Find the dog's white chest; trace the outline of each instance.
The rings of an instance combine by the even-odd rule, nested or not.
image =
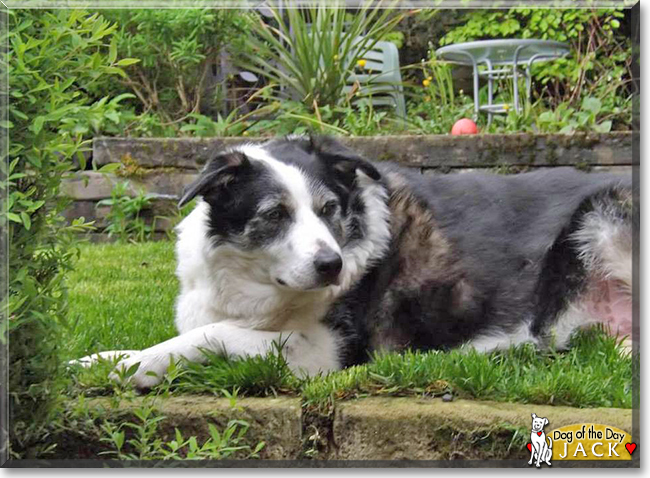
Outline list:
[[[291,338],[287,340],[283,353],[290,368],[295,372],[302,375],[314,375],[320,372],[326,373],[340,368],[339,349],[339,340],[336,333],[321,323],[314,323],[305,329],[293,330]]]

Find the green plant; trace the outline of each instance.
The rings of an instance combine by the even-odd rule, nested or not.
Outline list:
[[[262,106],[245,114],[240,113],[241,108],[251,102],[259,96],[265,96],[269,87],[264,87],[252,94],[244,104],[239,107],[233,109],[225,118],[219,113],[216,120],[200,114],[191,114],[188,116],[196,121],[194,123],[186,124],[180,127],[180,132],[190,132],[197,136],[203,137],[218,136],[235,136],[246,135],[249,128],[250,128],[267,116],[280,108],[279,103],[273,103]]]
[[[62,384],[59,366],[60,328],[67,320],[67,291],[65,279],[78,255],[76,234],[91,227],[82,217],[67,225],[60,214],[69,201],[60,194],[61,181],[73,168],[73,156],[85,167],[83,152],[89,150],[89,141],[85,135],[94,132],[103,122],[119,120],[119,99],[94,98],[87,92],[98,79],[124,75],[111,39],[116,27],[99,15],[77,10],[4,10],[8,24],[4,38],[11,47],[1,56],[10,80],[1,93],[9,99],[8,118],[1,126],[9,130],[11,142],[7,161],[2,161],[2,192],[7,199],[0,214],[0,226],[8,232],[9,290],[1,305],[9,320],[2,321],[2,340],[6,344],[9,339],[9,392],[11,453],[15,456],[36,457],[48,450],[43,443],[46,425],[55,417]]]
[[[335,107],[346,100],[344,89],[348,78],[355,68],[362,68],[358,62],[369,49],[383,36],[389,33],[405,15],[401,13],[395,14],[382,3],[365,2],[351,17],[340,4],[320,2],[314,6],[299,8],[291,4],[281,11],[275,7],[270,8],[276,26],[267,23],[258,17],[250,29],[258,34],[249,39],[252,48],[243,55],[242,66],[261,75],[280,89],[275,93],[280,99],[288,97],[303,104],[313,112],[324,106]]]
[[[160,426],[167,418],[158,412],[156,405],[157,398],[169,394],[164,384],[156,390],[141,398],[138,404],[130,409],[131,420],[121,420],[117,425],[112,419],[104,419],[100,426],[103,436],[99,439],[114,449],[98,453],[102,455],[112,455],[119,460],[158,460],[249,458],[256,458],[266,443],[260,442],[253,448],[244,441],[250,425],[247,421],[231,419],[221,433],[215,424],[208,423],[209,437],[200,445],[195,435],[185,439],[178,428],[174,428],[174,437],[170,440],[163,440]],[[110,411],[118,411],[122,403],[133,403],[135,399],[132,391],[128,389],[118,390],[117,399],[110,402]],[[231,408],[236,408],[236,393],[229,395]],[[122,373],[123,379],[135,373],[136,365],[130,370]],[[178,375],[177,370],[170,370],[170,382]],[[77,408],[84,412],[83,406]]]
[[[204,114],[220,109],[222,100],[221,85],[212,83],[210,79],[210,68],[218,62],[219,55],[227,50],[235,54],[246,45],[246,29],[248,13],[233,9],[218,9],[208,8],[180,9],[107,10],[105,16],[120,25],[114,39],[117,51],[122,55],[136,58],[141,61],[125,63],[126,76],[120,79],[118,85],[101,83],[94,92],[121,90],[126,86],[137,96],[138,102],[131,102],[137,113],[153,113],[159,118],[160,126],[173,126],[193,113]]]
[[[424,79],[422,84],[426,91],[429,100],[442,107],[448,108],[452,107],[456,104],[457,96],[453,84],[452,69],[452,65],[446,62],[438,60],[431,55],[429,61],[422,63],[422,67]]]
[[[598,121],[599,115],[602,109],[602,104],[599,99],[592,97],[585,97],[579,110],[572,108],[566,103],[562,103],[553,111],[546,111],[537,116],[536,123],[539,132],[556,132],[570,134],[577,131],[594,131],[603,133],[610,132],[612,125],[612,120]]]
[[[127,194],[130,188],[130,183],[126,180],[115,185],[111,192],[111,198],[102,200],[97,203],[97,207],[108,206],[110,209],[106,217],[108,224],[105,229],[109,236],[117,238],[120,241],[142,242],[151,238],[155,230],[155,224],[156,216],[150,222],[142,216],[143,212],[150,210],[155,196],[148,194],[141,190],[134,196]]]
[[[436,59],[430,49],[429,54],[430,58],[419,65],[423,75],[421,85],[416,87],[411,97],[408,119],[408,126],[410,130],[418,131],[422,134],[447,134],[456,121],[464,117],[474,117],[473,100],[461,91],[457,92],[454,87],[452,75],[452,68],[451,64]]]
[[[384,129],[390,130],[395,129],[386,124],[389,119],[387,111],[377,111],[373,106],[371,98],[362,98],[353,106],[342,108],[342,128],[350,134],[357,136],[385,134]]]
[[[195,435],[185,439],[180,431],[176,427],[174,440],[164,441],[158,437],[158,429],[159,423],[165,420],[164,416],[156,414],[154,408],[150,406],[143,406],[133,411],[135,421],[122,423],[118,426],[106,420],[102,425],[101,429],[105,435],[100,440],[113,446],[114,450],[100,454],[110,454],[121,460],[150,460],[211,459],[215,460],[238,457],[243,458],[257,458],[265,443],[260,441],[253,449],[243,441],[250,426],[248,422],[241,420],[230,420],[222,432],[212,423],[207,424],[210,436],[200,445]],[[124,428],[131,429],[133,437],[127,440]],[[129,446],[134,451],[126,451],[125,445]]]

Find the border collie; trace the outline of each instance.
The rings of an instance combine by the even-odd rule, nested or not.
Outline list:
[[[311,375],[361,363],[375,350],[444,349],[465,345],[484,352],[530,341],[541,347],[565,348],[574,329],[600,321],[614,334],[632,335],[632,236],[638,220],[633,212],[631,179],[621,175],[581,173],[566,167],[508,176],[478,173],[428,175],[385,162],[372,163],[329,137],[289,137],[218,152],[183,194],[180,207],[199,196],[195,210],[178,225],[177,272],[181,288],[176,307],[177,337],[142,351],[105,352],[80,359],[81,364],[90,364],[99,357],[123,356],[118,368],[141,364],[131,379],[138,387],[151,387],[160,381],[171,360],[203,361],[203,349],[234,357],[268,353],[279,341],[288,366],[298,374]]]

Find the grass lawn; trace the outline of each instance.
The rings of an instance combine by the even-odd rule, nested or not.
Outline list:
[[[299,380],[288,371],[282,359],[276,354],[265,358],[257,357],[234,361],[209,355],[208,365],[188,364],[183,368],[170,367],[170,379],[163,385],[174,393],[204,393],[222,395],[236,390],[239,395],[270,395],[282,393],[301,395],[306,405],[324,407],[334,400],[371,395],[439,395],[450,391],[460,397],[504,401],[566,405],[581,407],[631,407],[632,358],[621,354],[614,339],[597,330],[590,330],[575,336],[570,352],[541,352],[527,345],[492,354],[449,352],[413,352],[379,355],[371,363],[307,380]],[[158,243],[89,245],[84,246],[76,270],[70,277],[70,329],[65,344],[65,358],[73,358],[97,351],[147,347],[174,336],[173,309],[177,288],[173,244],[169,242]],[[112,387],[106,376],[112,364],[103,364],[88,370],[73,370],[74,393],[90,391],[108,393]]]
[[[176,333],[173,323],[174,313],[174,301],[179,287],[174,273],[175,263],[173,243],[165,241],[136,244],[100,244],[83,246],[75,272],[69,276],[70,336],[64,347],[66,360],[103,350],[128,349],[142,349],[173,337]]]

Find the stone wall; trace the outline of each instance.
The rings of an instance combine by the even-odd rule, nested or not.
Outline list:
[[[438,397],[371,397],[336,401],[332,412],[323,416],[303,405],[299,397],[238,398],[234,409],[229,399],[191,395],[158,399],[156,408],[166,419],[160,423],[157,436],[165,441],[173,439],[177,428],[185,438],[196,435],[198,443],[203,443],[209,436],[208,424],[212,423],[222,430],[231,419],[246,420],[250,425],[245,441],[252,447],[262,441],[266,444],[260,453],[262,461],[238,463],[232,461],[212,464],[216,466],[263,466],[282,466],[342,466],[402,466],[417,467],[450,466],[447,460],[463,460],[456,465],[471,466],[474,460],[490,460],[472,466],[525,466],[530,455],[524,444],[530,432],[531,411],[551,420],[547,431],[577,423],[599,423],[632,433],[632,410],[608,408],[581,409],[562,406],[539,405],[458,399],[447,402]],[[97,430],[72,427],[61,436],[54,437],[58,443],[55,453],[57,459],[91,459],[106,458],[107,445],[98,439],[103,435]],[[123,421],[130,418],[132,410],[142,406],[142,399],[121,402],[118,408],[112,408],[110,397],[88,399],[88,406],[92,414],[104,419]],[[636,464],[625,455],[625,449],[620,445],[619,450],[627,460],[619,463],[623,466],[638,466],[638,453],[635,457]],[[607,462],[597,462],[594,466],[604,466]],[[558,460],[553,466],[563,466]]]
[[[478,168],[510,173],[548,167],[571,166],[586,170],[608,170],[631,174],[633,141],[631,132],[618,132],[603,134],[545,135],[521,134],[461,136],[390,136],[341,138],[341,141],[370,159],[380,161],[390,160],[429,173],[434,171],[445,172],[460,172]],[[75,178],[64,181],[63,191],[75,201],[65,215],[70,219],[82,216],[94,222],[100,233],[106,225],[106,215],[109,210],[106,206],[97,206],[98,201],[110,197],[112,189],[118,182],[129,180],[129,194],[137,194],[140,190],[155,196],[151,210],[144,212],[149,221],[153,221],[160,236],[174,224],[175,204],[183,187],[191,182],[198,171],[215,151],[245,142],[261,142],[263,138],[96,138],[93,143],[92,161],[98,168],[115,162],[121,165],[115,174],[105,174],[92,171],[79,171]]]

